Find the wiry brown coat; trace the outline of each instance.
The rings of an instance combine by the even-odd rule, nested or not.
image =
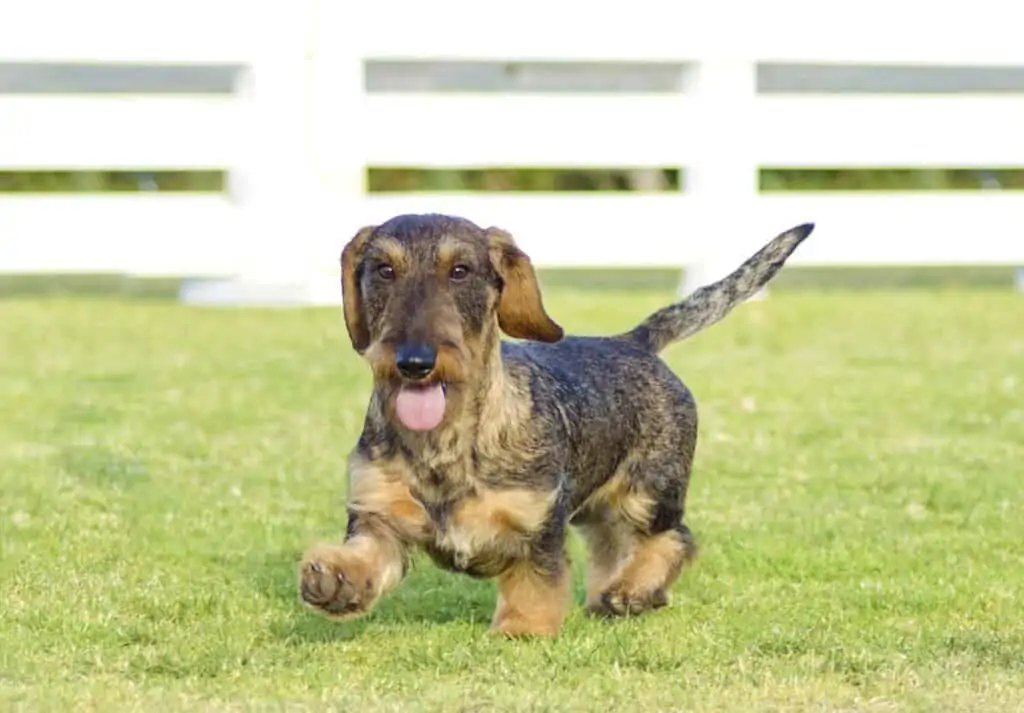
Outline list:
[[[697,434],[697,412],[691,392],[656,354],[665,346],[716,322],[768,282],[814,226],[806,224],[779,235],[732,274],[659,311],[627,333],[608,337],[568,336],[546,312],[531,262],[504,230],[480,228],[466,219],[439,215],[406,215],[360,230],[344,249],[341,265],[345,320],[354,348],[368,360],[375,380],[362,434],[349,459],[348,528],[344,543],[313,546],[300,564],[299,586],[303,602],[333,619],[365,613],[405,576],[412,547],[422,548],[442,567],[474,576],[497,578],[499,597],[491,628],[504,635],[554,635],[561,627],[569,600],[569,577],[564,548],[568,524],[577,527],[588,544],[587,607],[604,615],[634,614],[667,604],[669,588],[697,548],[683,517]],[[442,424],[430,431],[409,431],[395,416],[395,398],[405,379],[396,367],[395,350],[410,342],[430,344],[438,358],[428,379],[445,384],[447,406]],[[503,342],[501,332],[526,341]]]

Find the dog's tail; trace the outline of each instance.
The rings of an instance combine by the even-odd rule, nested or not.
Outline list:
[[[814,223],[807,223],[795,227],[777,236],[730,274],[716,282],[699,288],[683,300],[657,311],[624,336],[654,352],[659,352],[671,343],[684,339],[724,318],[733,308],[755,294],[771,280],[798,246],[814,229]]]

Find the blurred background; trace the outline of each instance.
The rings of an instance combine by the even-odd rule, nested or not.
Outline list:
[[[643,0],[626,6],[525,2],[506,7],[448,0],[427,5],[398,1],[350,4],[332,0],[145,3],[123,0],[10,2],[0,12],[0,285],[5,292],[102,286],[173,294],[194,303],[333,304],[339,299],[335,268],[341,244],[362,225],[404,211],[450,212],[509,229],[553,279],[574,279],[582,268],[687,288],[721,273],[766,239],[798,222],[815,221],[818,231],[779,284],[947,283],[1011,285],[1024,256],[1020,225],[1024,182],[1024,54],[999,3],[984,3],[968,15],[922,2],[858,3],[855,7],[786,0],[766,6],[737,0],[683,4]]]

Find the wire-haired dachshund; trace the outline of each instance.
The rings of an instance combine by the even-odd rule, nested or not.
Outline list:
[[[768,283],[814,227],[805,223],[777,236],[731,274],[656,312],[630,331],[614,336],[567,336],[545,309],[532,263],[507,232],[445,215],[405,215],[362,229],[345,245],[341,259],[344,317],[353,348],[369,362],[374,384],[361,435],[348,460],[347,530],[343,543],[312,546],[299,566],[299,591],[305,604],[332,619],[367,613],[380,597],[404,580],[413,548],[422,548],[441,567],[476,577],[497,579],[498,599],[490,629],[506,636],[555,635],[563,623],[570,597],[570,576],[565,550],[568,524],[576,527],[588,546],[587,610],[607,616],[633,615],[668,604],[670,587],[696,552],[695,538],[682,519],[697,436],[697,409],[690,391],[658,355],[665,346],[713,324]],[[502,341],[501,332],[520,341]]]

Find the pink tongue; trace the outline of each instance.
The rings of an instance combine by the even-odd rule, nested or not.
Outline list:
[[[443,419],[446,405],[444,392],[439,382],[429,386],[423,387],[402,386],[396,400],[396,415],[403,425],[411,430],[420,431],[432,430],[438,426]]]

